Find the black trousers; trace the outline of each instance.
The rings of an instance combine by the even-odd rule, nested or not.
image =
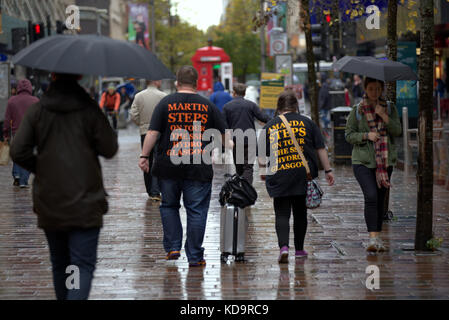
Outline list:
[[[383,187],[379,189],[376,182],[376,169],[370,169],[363,165],[353,165],[353,170],[356,178],[363,192],[365,201],[364,213],[367,226],[368,232],[381,232],[382,228],[383,217],[385,212],[385,199],[388,189]],[[387,168],[389,178],[391,178],[393,167],[389,167]]]
[[[151,174],[151,170],[153,162],[155,146],[151,152],[149,156],[149,160],[150,172],[146,173],[146,172],[143,173],[146,190],[149,196],[156,196],[160,195],[160,190],[158,181],[157,177],[152,176]],[[141,146],[143,147],[146,135],[141,135]]]
[[[237,157],[237,148],[238,147],[234,146],[233,153],[233,158],[236,169],[236,173],[244,178],[251,184],[253,183],[253,169],[255,158],[255,154],[249,153],[249,149],[247,144],[245,144],[244,147],[243,163],[240,162],[238,158],[243,158],[241,156]]]
[[[274,198],[274,206],[276,218],[276,231],[278,239],[279,248],[285,246],[289,246],[290,222],[290,217],[293,210],[294,225],[293,227],[294,233],[295,250],[304,250],[304,241],[307,228],[307,218],[306,195],[298,195],[296,196],[291,196]]]

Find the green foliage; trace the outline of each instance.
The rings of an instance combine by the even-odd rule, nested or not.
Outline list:
[[[192,25],[182,20],[178,16],[170,14],[170,4],[168,0],[154,0],[155,8],[156,54],[163,63],[170,68],[172,72],[176,72],[182,65],[191,65],[191,59],[197,49],[206,45],[207,38],[203,31]],[[150,4],[150,0],[140,1]],[[151,6],[149,6],[150,13],[149,16],[151,20]]]
[[[433,238],[429,240],[428,240],[426,244],[427,248],[433,251],[435,251],[441,246],[443,242],[443,238]]]
[[[226,18],[221,22],[219,26],[213,27],[208,30],[208,36],[213,39],[215,45],[224,49],[230,57],[234,67],[234,76],[238,77],[240,81],[244,82],[248,74],[260,72],[260,59],[261,55],[260,42],[260,35],[252,31],[253,27],[252,19],[256,14],[259,7],[259,1],[255,0],[231,0],[226,10]]]

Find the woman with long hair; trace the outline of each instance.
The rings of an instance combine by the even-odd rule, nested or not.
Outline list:
[[[383,217],[385,209],[384,204],[387,192],[391,185],[390,180],[393,168],[397,160],[397,153],[394,138],[401,135],[402,130],[396,106],[382,98],[384,90],[384,82],[370,78],[365,78],[364,83],[365,94],[361,102],[354,107],[347,120],[346,133],[346,140],[353,145],[352,158],[353,171],[364,195],[364,214],[369,236],[369,242],[366,249],[369,252],[381,252],[386,250],[379,236],[382,229]]]
[[[296,148],[287,128],[284,124],[281,116],[285,117],[285,121],[289,124],[301,149],[310,168],[312,178],[316,178],[318,174],[318,157],[325,170],[327,180],[330,186],[334,184],[334,177],[329,163],[327,151],[319,127],[310,119],[298,113],[298,101],[294,92],[289,90],[284,92],[279,96],[276,113],[278,116],[267,123],[262,134],[265,134],[267,153],[259,158],[260,168],[264,167],[266,157],[270,156],[270,150],[275,150],[274,154],[276,159],[268,164],[266,174],[261,172],[261,178],[266,181],[266,186],[269,196],[273,198],[276,221],[276,229],[280,251],[278,263],[288,263],[289,246],[290,216],[293,211],[294,223],[294,234],[295,258],[307,257],[308,253],[304,250],[304,242],[307,229],[307,209],[306,204],[307,176],[305,166]]]

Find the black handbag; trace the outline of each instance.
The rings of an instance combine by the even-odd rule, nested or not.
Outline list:
[[[249,206],[254,205],[257,199],[257,193],[253,186],[244,178],[237,175],[233,175],[230,179],[226,181],[221,190],[219,200],[221,206],[225,206],[227,204],[233,205],[240,208],[244,208]]]

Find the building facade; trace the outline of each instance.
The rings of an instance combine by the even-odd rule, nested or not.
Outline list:
[[[103,9],[107,10],[107,14],[100,14],[101,28],[101,34],[119,40],[126,40],[128,21],[127,5],[128,1],[122,0],[76,0],[76,4],[80,7],[81,25],[80,34],[97,34],[99,30],[98,31],[97,14],[93,11],[96,9]]]

